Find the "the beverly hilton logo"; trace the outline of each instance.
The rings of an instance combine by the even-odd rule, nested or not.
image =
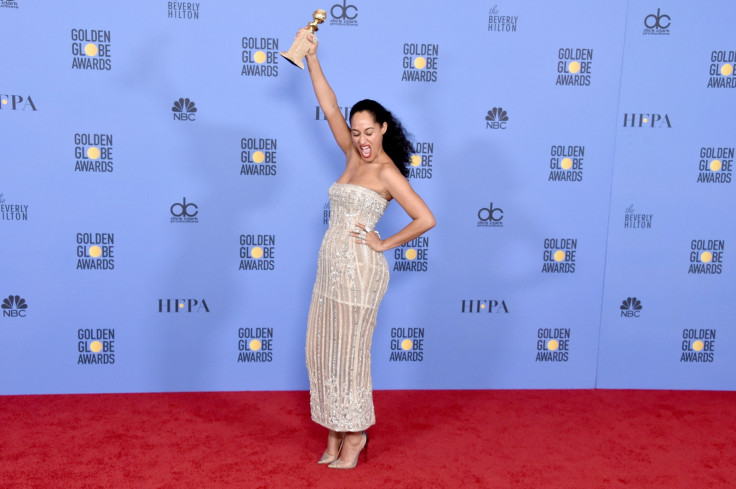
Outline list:
[[[24,203],[7,203],[3,193],[0,193],[0,221],[28,221],[28,213],[29,205]]]
[[[649,213],[641,213],[636,211],[633,204],[631,204],[626,209],[624,216],[624,229],[651,229],[653,224],[653,214]]]
[[[172,19],[193,20],[198,20],[200,12],[200,2],[174,2],[168,1],[168,18]]]
[[[495,32],[516,32],[518,24],[519,16],[502,15],[497,5],[495,5],[488,11],[488,31]]]

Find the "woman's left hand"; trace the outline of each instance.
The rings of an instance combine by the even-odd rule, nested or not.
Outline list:
[[[351,231],[351,235],[356,239],[356,243],[360,244],[364,244],[368,246],[376,252],[383,252],[383,240],[380,239],[378,232],[361,223],[357,223],[356,226],[360,229]]]

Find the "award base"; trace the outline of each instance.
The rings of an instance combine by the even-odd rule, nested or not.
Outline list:
[[[309,49],[312,43],[307,37],[311,32],[308,30],[304,30],[295,40],[287,52],[279,52],[283,57],[291,63],[299,68],[304,69],[304,65],[302,61]]]

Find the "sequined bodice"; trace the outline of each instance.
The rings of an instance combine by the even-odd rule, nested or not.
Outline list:
[[[334,183],[330,188],[328,193],[330,198],[330,212],[329,231],[340,232],[356,228],[357,222],[374,228],[388,205],[388,201],[374,191],[358,185],[342,183]]]

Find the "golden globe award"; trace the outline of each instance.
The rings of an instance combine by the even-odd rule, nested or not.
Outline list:
[[[304,66],[302,61],[313,42],[307,39],[308,34],[316,32],[319,24],[325,21],[326,17],[326,10],[318,9],[313,14],[314,20],[306,26],[307,30],[302,32],[294,41],[288,51],[280,53],[284,58],[299,68],[304,69]]]

